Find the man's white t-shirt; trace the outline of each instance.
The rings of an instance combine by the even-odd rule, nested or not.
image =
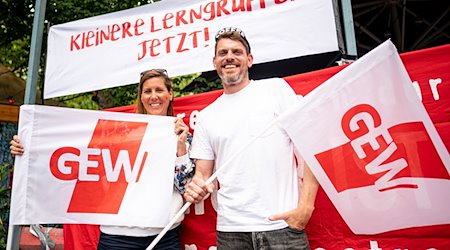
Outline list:
[[[195,129],[191,155],[195,159],[215,160],[215,168],[220,168],[239,150],[256,136],[258,138],[222,169],[218,176],[219,187],[217,199],[218,206],[217,230],[227,232],[243,232],[277,230],[288,226],[284,221],[268,221],[269,216],[294,209],[298,202],[298,180],[293,150],[293,144],[285,132],[276,124],[265,131],[261,133],[269,124],[291,106],[299,102],[293,90],[283,79],[276,78],[252,81],[245,88],[234,94],[224,94],[199,113]]]

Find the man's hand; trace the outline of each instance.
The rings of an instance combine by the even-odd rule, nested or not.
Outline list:
[[[278,220],[283,220],[287,223],[289,227],[296,229],[301,230],[305,228],[311,216],[314,209],[313,207],[301,206],[300,206],[295,209],[288,211],[284,213],[273,215],[269,217],[269,220],[273,221]]]
[[[186,190],[184,194],[184,198],[189,202],[197,204],[198,203],[207,198],[209,194],[213,192],[214,188],[213,184],[206,185],[204,180],[200,177],[196,175],[195,174],[193,178],[191,181],[187,186]]]

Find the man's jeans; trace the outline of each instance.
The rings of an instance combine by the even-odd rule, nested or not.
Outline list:
[[[293,249],[304,250],[310,250],[310,248],[305,231],[303,230],[298,230],[287,227],[287,228],[277,230],[260,232],[217,232],[217,249],[220,250],[289,250]]]

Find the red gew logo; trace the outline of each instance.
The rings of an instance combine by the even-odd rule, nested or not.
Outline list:
[[[52,174],[57,178],[63,180],[77,180],[70,202],[67,212],[82,213],[98,213],[117,214],[129,182],[138,182],[147,158],[147,152],[140,152],[140,146],[147,127],[147,123],[122,121],[106,120],[99,119],[97,123],[92,137],[87,148],[62,147],[54,151],[50,159],[50,169]]]
[[[341,121],[341,127],[349,142],[337,147],[320,153],[315,156],[338,192],[355,188],[375,185],[381,191],[399,188],[419,188],[416,184],[408,183],[408,179],[398,180],[403,177],[450,179],[449,174],[438,154],[422,122],[412,122],[398,124],[389,128],[383,127],[380,115],[375,108],[367,104],[361,104],[353,107],[345,113]]]

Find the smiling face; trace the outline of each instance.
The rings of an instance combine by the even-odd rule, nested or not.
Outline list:
[[[173,92],[166,87],[164,77],[153,77],[144,81],[142,85],[142,90],[140,94],[140,100],[147,114],[156,115],[160,115],[164,116],[168,115],[169,105],[173,98]]]
[[[213,59],[213,63],[216,70],[223,83],[225,93],[234,93],[245,87],[249,81],[248,69],[252,66],[253,60],[252,54],[248,54],[245,47],[243,43],[238,40],[234,40],[227,38],[222,38],[217,42],[216,47],[216,53]]]

